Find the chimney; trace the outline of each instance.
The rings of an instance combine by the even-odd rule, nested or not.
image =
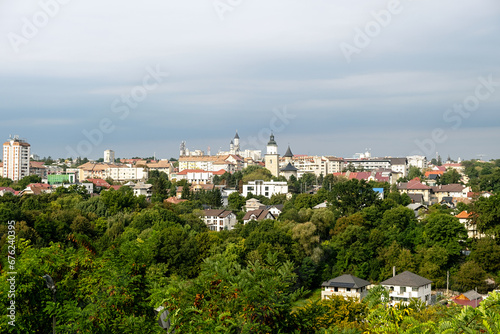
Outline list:
[[[393,277],[396,276],[396,266],[393,266]]]

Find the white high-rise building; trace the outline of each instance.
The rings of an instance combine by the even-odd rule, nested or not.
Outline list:
[[[8,141],[3,144],[3,172],[2,174],[4,178],[9,178],[15,181],[19,181],[24,177],[30,175],[30,144],[16,135]]]

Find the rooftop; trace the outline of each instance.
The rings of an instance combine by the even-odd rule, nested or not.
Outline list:
[[[336,287],[353,288],[358,289],[367,286],[371,284],[370,282],[349,274],[345,274],[345,275],[340,276],[325,282],[321,285],[324,287]]]
[[[408,271],[404,271],[404,272],[400,274],[390,278],[380,283],[382,285],[402,286],[413,287],[420,287],[432,283],[432,281],[427,279],[423,277]]]

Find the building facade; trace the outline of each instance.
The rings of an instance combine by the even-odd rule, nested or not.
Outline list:
[[[270,139],[270,140],[267,145],[267,149],[265,157],[265,168],[266,168],[271,172],[273,176],[278,177],[279,175],[279,161],[278,146],[276,142],[273,134],[271,134]]]
[[[104,153],[104,163],[114,163],[115,161],[115,152],[112,150],[105,150]]]
[[[8,178],[14,181],[19,181],[24,177],[30,175],[30,144],[24,140],[19,138],[19,136],[15,136],[3,144],[3,177]]]
[[[251,181],[246,185],[243,186],[243,190],[242,195],[246,198],[250,193],[257,196],[261,195],[270,198],[276,194],[288,194],[288,187],[287,182],[266,181],[260,180]]]
[[[368,292],[368,288],[371,284],[370,282],[349,274],[346,274],[322,283],[321,298],[326,299],[332,296],[341,296],[345,298],[355,298],[361,300],[366,296]]]
[[[431,302],[431,285],[432,281],[408,271],[402,273],[380,283],[384,287],[389,291],[390,304],[400,303],[408,305],[411,299],[419,299],[429,305]]]

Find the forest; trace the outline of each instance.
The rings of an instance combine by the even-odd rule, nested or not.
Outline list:
[[[153,198],[135,197],[131,188],[102,190],[98,196],[91,196],[77,186],[49,194],[17,196],[7,193],[0,200],[0,276],[0,333],[52,333],[54,323],[56,333],[168,333],[158,324],[158,311],[168,315],[171,333],[240,333],[496,333],[500,330],[500,295],[494,292],[477,308],[462,308],[442,300],[430,307],[414,301],[408,306],[387,307],[386,290],[374,288],[362,302],[340,298],[322,300],[312,297],[324,281],[346,273],[377,283],[391,277],[393,265],[399,273],[408,270],[431,280],[433,291],[446,289],[448,272],[451,291],[463,292],[474,289],[484,294],[496,289],[500,278],[500,199],[494,179],[498,168],[484,175],[492,184],[475,174],[475,166],[469,165],[467,170],[476,186],[494,191],[490,198],[482,197],[455,210],[435,204],[417,218],[414,211],[407,208],[410,198],[391,190],[388,184],[380,185],[388,191],[382,201],[372,189],[374,185],[363,181],[338,179],[328,176],[318,181],[324,186],[314,194],[297,192],[288,200],[284,195],[262,200],[264,204],[284,204],[283,211],[278,219],[238,224],[235,229],[218,232],[209,231],[201,218],[203,206],[217,207],[222,205],[219,191],[195,193],[182,192],[186,202],[171,205],[163,200],[173,192],[175,184],[160,174],[152,174]],[[470,240],[464,227],[454,215],[465,209],[474,213],[474,222],[486,238]],[[236,193],[229,197],[229,207],[241,219],[245,199]],[[10,325],[9,311],[13,286],[15,291],[15,326]],[[56,289],[49,289],[44,274],[52,278]],[[321,209],[311,209],[326,200],[329,206]],[[295,189],[307,189],[297,179]],[[239,183],[228,175],[224,182]],[[262,171],[253,170],[240,176],[247,176]]]

